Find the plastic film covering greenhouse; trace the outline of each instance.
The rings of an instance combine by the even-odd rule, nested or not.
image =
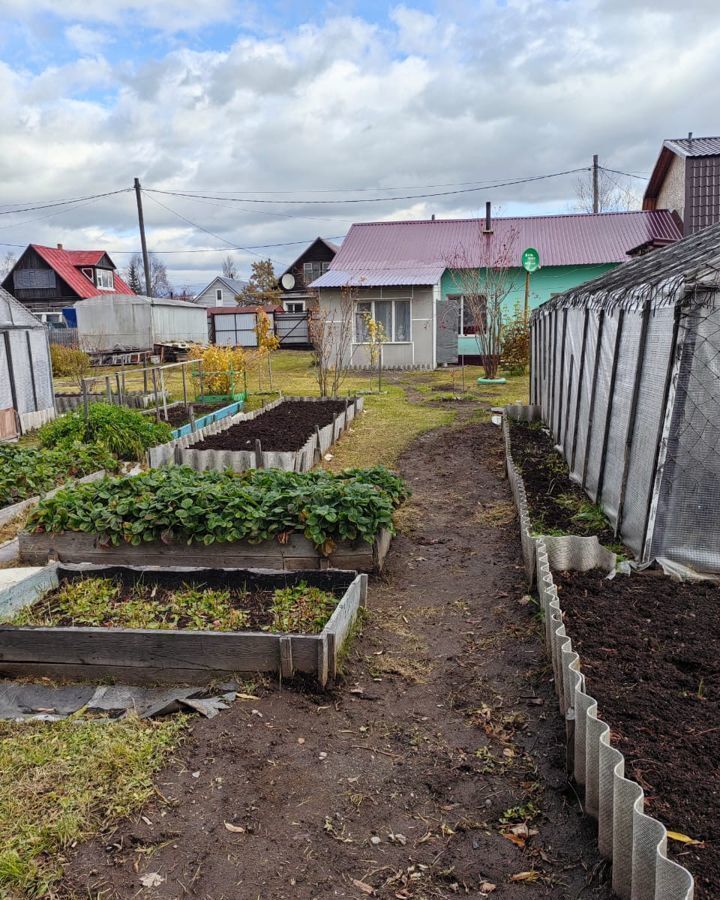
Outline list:
[[[720,296],[720,224],[664,248],[637,257],[605,275],[557,297],[532,313],[531,403],[536,404],[569,465],[571,475],[604,510],[617,533],[640,560],[665,559],[701,572],[720,573]]]

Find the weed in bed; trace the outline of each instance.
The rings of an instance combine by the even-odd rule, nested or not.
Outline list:
[[[14,723],[0,720],[0,897],[42,898],[54,896],[53,887],[62,874],[64,852],[77,841],[98,831],[142,806],[154,793],[152,776],[166,760],[181,736],[187,719],[178,716],[154,722],[131,718],[103,724],[67,720],[58,722]]]
[[[337,600],[333,594],[301,582],[297,585],[276,590],[273,595],[271,608],[274,620],[268,630],[287,633],[315,634],[320,633],[337,605]]]

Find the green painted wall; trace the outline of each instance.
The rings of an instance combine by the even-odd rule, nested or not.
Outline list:
[[[534,309],[551,298],[553,294],[563,292],[599,276],[616,267],[615,263],[604,264],[565,266],[550,266],[540,269],[530,275],[530,308]],[[512,283],[512,288],[505,303],[505,316],[510,317],[518,303],[522,309],[524,303],[525,281],[525,271],[519,268],[509,270],[508,276]],[[446,269],[441,280],[441,292],[443,297],[463,292],[454,280],[450,271]],[[471,355],[478,352],[474,337],[459,338],[459,352]],[[467,342],[467,347],[462,346]]]

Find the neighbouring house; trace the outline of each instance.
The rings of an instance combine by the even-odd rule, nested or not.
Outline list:
[[[643,200],[643,210],[667,209],[676,213],[680,220],[683,234],[688,235],[720,222],[720,137],[693,137],[691,132],[687,138],[665,140],[647,186]]]
[[[327,272],[339,248],[333,243],[323,238],[317,237],[278,278],[278,285],[282,292],[280,300],[285,311],[293,313],[305,312],[316,302],[317,296],[315,292],[308,290],[308,286],[314,281]]]
[[[251,348],[257,346],[257,331],[256,331],[258,312],[262,309],[270,320],[271,330],[275,331],[275,316],[284,312],[282,306],[266,304],[267,305],[236,305],[232,307],[219,307],[207,309],[210,343],[226,346],[235,346]]]
[[[78,302],[75,307],[79,345],[88,352],[127,351],[151,350],[157,344],[167,342],[208,343],[207,311],[195,304],[170,298],[159,298],[133,294],[115,294],[105,297],[94,297]]]
[[[237,305],[239,296],[247,286],[247,282],[235,279],[222,275],[217,275],[194,299],[195,303],[208,309],[220,307],[231,307]]]
[[[55,416],[53,383],[47,331],[43,323],[6,291],[0,287],[0,440],[12,439],[29,430],[40,426]]]
[[[326,273],[310,284],[319,294],[320,307],[337,323],[352,294],[352,337],[348,347],[352,366],[368,367],[370,360],[366,321],[368,315],[382,323],[388,341],[383,346],[384,366],[433,368],[440,364],[455,363],[459,357],[477,357],[479,352],[473,323],[464,302],[458,272],[508,263],[506,271],[509,286],[503,313],[509,317],[525,300],[525,273],[520,264],[523,251],[531,246],[539,252],[540,267],[529,279],[529,307],[535,308],[554,296],[597,277],[629,259],[628,252],[649,241],[677,241],[681,236],[676,218],[667,210],[620,213],[581,214],[529,217],[385,222],[354,224]]]
[[[21,255],[2,283],[2,287],[10,293],[23,305],[35,313],[44,313],[58,311],[71,306],[80,300],[112,293],[134,294],[130,288],[118,273],[115,264],[106,252],[99,250],[65,250],[61,243],[54,248],[31,244]]]

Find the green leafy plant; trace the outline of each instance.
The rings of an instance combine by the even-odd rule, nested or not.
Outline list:
[[[0,508],[49,491],[68,479],[85,476],[102,469],[113,471],[117,468],[117,460],[105,447],[71,442],[67,446],[49,450],[19,447],[12,445],[0,445]]]
[[[512,375],[524,375],[529,365],[530,359],[530,329],[529,322],[525,317],[524,312],[518,303],[515,308],[513,316],[503,328],[501,363]]]
[[[170,440],[171,428],[165,423],[157,423],[147,416],[125,407],[104,403],[94,403],[89,406],[87,418],[82,408],[67,414],[45,425],[39,432],[40,442],[44,448],[66,447],[75,442],[102,444],[120,459],[129,460],[140,460],[148,448]]]
[[[272,606],[273,621],[268,630],[289,633],[316,634],[321,632],[337,605],[337,600],[333,594],[316,587],[310,587],[303,581],[294,586],[278,589],[273,593]]]
[[[242,473],[207,471],[201,473],[187,467],[167,467],[124,479],[105,479],[97,483],[73,486],[43,501],[29,518],[28,529],[37,532],[81,532],[98,535],[104,544],[156,542],[201,542],[207,545],[217,542],[248,541],[255,544],[275,537],[284,543],[292,532],[304,534],[320,551],[329,556],[337,541],[372,541],[383,527],[393,532],[392,511],[409,493],[401,479],[381,468],[352,470],[337,475],[321,470],[302,474],[277,470],[251,470]]]

